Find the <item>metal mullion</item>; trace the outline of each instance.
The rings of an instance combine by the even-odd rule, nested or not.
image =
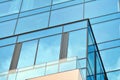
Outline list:
[[[36,65],[37,55],[38,55],[38,51],[40,40],[40,38],[37,42],[37,46],[35,55],[34,64],[35,65]]]
[[[53,0],[51,0],[50,10],[49,13],[48,22],[48,26],[47,27],[51,26],[50,25],[50,22],[52,9]]]
[[[19,9],[18,16],[16,21],[15,28],[13,34],[14,35],[15,35],[16,29],[17,27],[20,14],[22,8],[23,0],[21,0],[20,8]]]

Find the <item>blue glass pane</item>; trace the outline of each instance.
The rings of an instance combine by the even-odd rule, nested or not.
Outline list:
[[[7,80],[7,76],[6,75],[4,76],[0,76],[0,80]]]
[[[34,0],[26,1],[28,0],[23,0],[22,11],[31,10],[31,9],[35,9],[38,8],[36,9],[43,7],[52,5],[51,4],[51,0]],[[27,3],[27,4],[26,5],[26,3]]]
[[[0,40],[0,46],[2,46],[10,44],[16,43],[16,37],[10,37],[12,38],[8,38]]]
[[[57,65],[55,64],[53,65],[47,65],[46,71],[46,75],[56,73],[58,72],[58,63]]]
[[[59,71],[61,72],[71,70],[76,69],[77,65],[76,67],[76,61],[64,61],[60,63],[60,70]],[[71,66],[71,64],[72,64],[72,65]]]
[[[73,1],[71,0],[53,0],[53,4],[64,3],[62,2]]]
[[[99,49],[99,50],[106,49],[114,47],[116,47],[120,46],[120,40],[116,40],[114,41],[103,43],[98,45]]]
[[[0,2],[3,2],[8,1],[10,0],[0,0]]]
[[[18,68],[26,67],[31,66],[34,64],[35,55],[37,46],[37,40],[33,41],[31,41],[22,43],[22,46],[19,60],[18,64]]]
[[[0,17],[0,22],[6,21],[12,19],[16,19],[18,16],[17,12],[16,14],[13,14],[2,17]]]
[[[102,51],[101,50],[101,54],[103,61],[106,71],[113,70],[120,69],[120,47],[116,48],[110,49]],[[114,65],[113,66],[113,64],[114,64]]]
[[[79,20],[83,18],[83,5],[78,5],[70,7],[57,10],[52,11],[51,13],[51,17],[50,26],[61,24],[74,21],[77,20]]]
[[[19,19],[16,31],[16,34],[26,32],[35,30],[47,27],[48,26],[48,22],[49,12],[45,13],[40,14],[27,17],[21,18]]]
[[[86,28],[87,26],[87,21],[80,21],[82,22],[77,22],[72,24],[66,25],[64,27],[64,32],[66,32],[79,29]]]
[[[45,37],[46,36],[53,35],[58,33],[62,33],[62,27],[57,27],[59,28],[53,28],[45,30],[40,31],[27,34],[19,36],[18,38],[18,42],[20,42],[33,39],[38,38]]]
[[[119,11],[118,10],[118,0],[113,0],[115,1],[110,0],[112,1],[108,0],[95,0],[95,1],[88,3],[86,3],[85,8],[85,17],[87,18],[91,18],[103,15],[111,13]],[[109,6],[108,4],[109,2]],[[99,5],[100,4],[102,5]],[[106,7],[106,5],[107,5],[107,6]],[[94,10],[94,11],[93,12],[93,10]]]
[[[1,23],[0,24],[0,38],[3,37],[4,37],[8,36],[13,35],[14,30],[16,22],[16,20],[12,20],[10,21],[5,22]]]
[[[5,3],[0,3],[0,8],[4,8],[5,9],[0,9],[0,16],[10,15],[11,14],[18,13],[19,11],[20,6],[21,2],[21,0],[10,0],[12,1],[3,2]]]
[[[0,72],[3,72],[8,71],[10,66],[12,57],[14,50],[14,45],[10,45],[12,46],[1,47],[0,50]]]
[[[108,15],[96,18],[94,18],[90,19],[91,23],[92,24],[101,22],[105,21],[108,21],[114,19],[119,19],[120,17],[120,13],[116,13],[114,14]]]
[[[84,0],[53,0],[52,10],[58,9],[62,8],[69,7],[76,4],[77,5],[83,3]]]
[[[93,27],[94,34],[96,38],[96,41],[99,42],[97,43],[102,42],[115,39],[120,38],[120,33],[119,29],[120,25],[120,19],[116,20],[110,21],[109,22],[99,23],[101,24],[92,25]]]
[[[21,12],[19,16],[22,17],[30,16],[35,14],[35,15],[39,13],[45,12],[50,10],[50,9],[49,5],[48,7],[39,8],[31,10],[25,11],[26,12]],[[27,0],[25,0],[25,1],[26,1]]]
[[[86,57],[86,29],[83,29],[85,30],[81,30],[72,32],[69,33],[69,38],[68,51],[68,57],[73,57],[78,56],[76,57],[81,58]],[[79,26],[79,25],[78,24],[78,26]]]
[[[60,47],[61,39],[61,35],[56,35],[58,36],[53,36],[40,39],[39,45],[37,58],[36,63],[37,64],[39,64],[52,61],[57,60],[59,59]]]
[[[16,80],[16,73],[10,73],[8,77],[8,80]]]
[[[81,59],[83,60],[79,60],[77,61],[79,65],[79,68],[85,68],[86,66],[86,59]]]
[[[116,71],[108,73],[107,72],[108,80],[119,80],[120,78],[120,70]]]
[[[43,76],[45,72],[45,68],[43,66],[42,68],[38,68],[37,70],[37,68],[35,69],[27,70],[19,72],[18,71],[17,78],[16,80],[25,80],[31,78],[38,77],[39,76]]]

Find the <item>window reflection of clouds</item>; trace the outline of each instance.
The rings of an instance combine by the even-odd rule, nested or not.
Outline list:
[[[61,35],[56,35],[58,36],[54,36],[41,39],[40,40],[38,51],[38,53],[36,63],[37,64],[43,63],[51,61],[58,60],[59,58],[60,49]]]
[[[31,41],[23,43],[22,46],[22,47],[19,60],[18,64],[18,68],[26,67],[31,66],[34,64],[35,55],[37,46],[37,40],[33,41]]]
[[[4,72],[9,70],[10,65],[13,53],[14,49],[14,45],[10,45],[12,46],[2,47],[0,49],[0,72]]]

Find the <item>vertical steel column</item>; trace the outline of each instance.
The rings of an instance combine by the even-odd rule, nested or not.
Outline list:
[[[69,33],[67,32],[65,33],[63,33],[62,36],[61,47],[60,51],[60,55],[59,59],[62,59],[67,58],[68,45],[69,35]]]
[[[19,58],[22,45],[22,43],[17,43],[15,46],[14,54],[13,55],[11,63],[9,70],[13,70],[17,68],[17,66]]]

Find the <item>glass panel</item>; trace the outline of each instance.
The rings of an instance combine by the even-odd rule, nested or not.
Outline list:
[[[116,71],[108,73],[107,72],[108,80],[119,80],[120,78],[120,70]]]
[[[77,5],[75,6],[74,6],[62,9],[52,11],[51,15],[50,26],[61,24],[74,21],[77,20],[79,20],[83,18],[83,10],[82,12],[83,8],[83,5]]]
[[[64,26],[64,32],[71,31],[71,30],[75,30],[83,28],[86,28],[87,26],[87,21],[82,21],[78,22],[67,25]]]
[[[91,26],[88,26],[88,63],[87,61],[88,64],[87,69],[88,67],[87,80],[90,80],[91,77],[91,79],[94,78],[92,79],[97,78],[99,80],[103,79],[101,80],[107,80],[107,79],[104,68],[101,58],[100,54],[98,50],[97,45],[95,41],[94,34],[93,34]]]
[[[96,1],[88,3],[86,3],[85,8],[85,17],[87,18],[91,18],[103,15],[115,12],[117,12],[118,8],[118,4],[117,6],[118,2],[118,0],[113,0],[115,1],[110,0],[112,1],[108,0],[96,0]],[[108,4],[109,2],[109,6]],[[100,6],[100,4],[101,4],[101,5]],[[107,5],[107,6],[106,7],[106,5]],[[94,10],[94,11],[93,12],[93,10]]]
[[[91,25],[94,27],[92,27],[94,32],[95,38],[96,36],[96,40],[99,44],[99,42],[102,42],[115,39],[120,38],[120,29],[119,31],[120,27],[120,21],[119,23],[120,19],[116,20],[111,21],[98,24],[94,25]]]
[[[96,55],[96,71],[97,75],[95,76],[97,76],[97,80],[105,80],[105,76],[102,64],[99,56],[97,52]]]
[[[0,46],[4,46],[4,45],[16,43],[16,37],[10,37],[12,38],[8,38],[0,40]]]
[[[16,80],[16,73],[11,73],[10,75],[9,73],[8,80]]]
[[[113,70],[120,69],[120,47],[116,48],[110,49],[109,50],[101,51],[101,54],[103,61],[106,71]],[[114,65],[113,66],[113,64],[114,64]]]
[[[10,21],[5,22],[1,23],[0,24],[0,38],[3,37],[4,37],[8,36],[13,35],[14,30],[16,22],[16,20],[12,20]]]
[[[0,76],[0,80],[7,80],[7,76]]]
[[[45,13],[40,14],[27,17],[21,18],[19,19],[16,31],[16,34],[26,32],[35,30],[47,27],[48,26],[48,22],[49,12]]]
[[[82,30],[76,31],[70,33],[69,36],[69,40],[68,53],[68,57],[73,57],[78,56],[76,57],[81,58],[86,57],[86,29]]]
[[[57,60],[59,59],[60,47],[61,39],[61,35],[56,35],[58,36],[54,36],[41,39],[39,45],[38,53],[37,57],[36,64],[39,64],[52,61]]]
[[[59,72],[63,72],[64,71],[76,69],[77,65],[76,67],[76,61],[65,61],[60,63],[60,67]],[[71,66],[71,64],[72,64],[72,65]]]
[[[84,0],[52,0],[54,1],[52,6],[52,10],[63,8],[68,7],[75,5],[79,5],[79,4],[83,3]]]
[[[0,16],[10,15],[11,14],[18,13],[19,11],[20,6],[21,2],[21,0],[11,0],[13,1],[3,2],[5,3],[0,3],[0,7],[5,9],[0,9]],[[15,6],[16,6],[16,7],[15,8]]]
[[[53,0],[53,4],[61,3],[69,1],[73,1],[71,0]]]
[[[51,4],[51,0],[31,0],[28,2],[27,0],[23,0],[22,11],[24,11],[34,9],[43,7],[48,6],[52,5]],[[26,3],[27,3],[27,4],[26,5]]]
[[[86,80],[86,69],[81,69],[80,72],[82,75],[83,80]]]
[[[102,22],[111,20],[115,19],[119,19],[120,17],[120,13],[114,13],[116,14],[112,14],[100,17],[91,19],[90,18],[91,24]]]
[[[84,60],[78,60],[79,68],[85,68],[86,66],[86,59],[82,59]]]
[[[7,20],[14,19],[18,17],[18,14],[10,14],[12,15],[3,16],[5,17],[0,17],[0,22],[6,21]]]
[[[34,63],[35,55],[37,46],[37,42],[39,41],[36,40],[34,41],[24,42],[22,45],[22,47],[19,60],[18,64],[18,68],[27,67],[28,66],[32,66]]]
[[[18,41],[19,42],[28,40],[32,39],[39,38],[51,35],[59,33],[62,33],[62,27],[57,27],[59,28],[54,28],[40,31],[27,34],[19,36]]]
[[[46,71],[46,75],[56,73],[58,72],[58,65],[52,64],[54,65],[51,65],[47,66]]]
[[[116,41],[106,42],[108,43],[103,43],[98,45],[99,49],[99,50],[106,49],[114,47],[116,47],[120,46],[120,40],[114,40]]]
[[[4,72],[9,70],[10,65],[12,57],[14,50],[14,45],[10,45],[12,46],[1,47],[0,50],[0,72]]]
[[[45,12],[50,10],[50,7],[48,7],[50,6],[41,8],[37,9],[39,8],[30,10],[23,12],[21,12],[19,16],[22,17],[30,16],[34,14],[36,15],[36,14]],[[25,0],[25,1],[26,1],[27,0]]]
[[[87,32],[88,36],[88,41],[87,39],[88,43],[88,51],[87,49],[88,53],[87,52],[88,56],[87,59],[88,57],[87,62],[87,68],[88,70],[87,73],[88,71],[87,76],[87,80],[94,80],[95,75],[95,71],[96,67],[95,63],[96,57],[95,59],[96,55],[95,57],[96,51],[96,47],[95,42],[93,36],[92,31],[90,26],[88,26],[87,30],[88,28],[88,34]],[[89,25],[90,25],[90,24],[89,23]]]
[[[44,67],[42,68],[35,69],[23,71],[22,72],[18,72],[17,77],[17,79],[15,80],[25,80],[31,78],[38,77],[39,76],[43,76],[45,71],[45,68]]]
[[[0,0],[0,2],[3,2],[8,1],[10,0]]]

